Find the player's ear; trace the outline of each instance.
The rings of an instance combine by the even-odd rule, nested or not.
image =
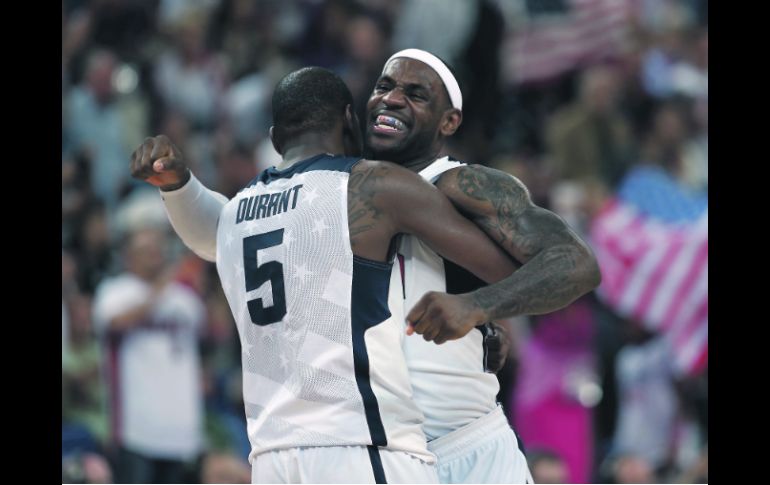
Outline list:
[[[269,130],[269,136],[273,146],[277,153],[283,155],[281,146],[283,142],[278,138],[280,138],[276,133],[274,129],[276,127],[272,126],[271,126]]]
[[[453,135],[459,127],[461,125],[463,116],[461,111],[455,108],[450,108],[444,112],[440,125],[440,133],[445,137]]]

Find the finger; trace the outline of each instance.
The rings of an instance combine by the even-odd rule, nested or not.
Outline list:
[[[149,167],[150,169],[152,163],[151,154],[154,147],[154,143],[153,138],[146,138],[142,147],[142,155],[140,163],[141,169],[144,170]]]
[[[143,165],[142,161],[144,154],[144,145],[135,152],[134,158],[132,161],[131,173],[132,177],[142,180],[157,174],[153,171],[153,167],[150,165]]]
[[[424,313],[420,320],[412,324],[414,328],[414,332],[423,335],[431,328],[434,326],[431,318],[429,314]]]
[[[429,294],[425,294],[414,306],[409,312],[406,317],[407,322],[410,326],[414,327],[424,315],[425,311],[429,305]]]
[[[435,340],[438,336],[439,335],[441,330],[438,325],[433,325],[428,329],[427,329],[423,335],[423,338],[427,341],[435,341]]]
[[[449,339],[445,332],[441,331],[433,340],[435,344],[439,345],[443,344],[449,340]]]
[[[152,166],[152,170],[156,173],[161,173],[174,170],[174,160],[170,157],[163,157],[154,161]]]
[[[138,171],[137,161],[139,157],[138,153],[141,148],[135,149],[132,153],[129,166],[131,175],[136,178]]]
[[[156,160],[163,157],[170,155],[169,145],[167,144],[168,139],[162,136],[157,136],[154,140],[152,149],[150,155],[150,160]]]
[[[156,137],[156,140],[158,140],[158,143],[165,147],[166,152],[165,155],[173,159],[177,159],[181,158],[181,154],[179,150],[173,142],[165,135],[161,134]]]

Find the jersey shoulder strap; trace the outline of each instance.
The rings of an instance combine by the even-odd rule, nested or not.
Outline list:
[[[447,156],[440,158],[418,173],[422,178],[434,184],[444,172],[463,165],[467,165],[466,163],[453,159]]]

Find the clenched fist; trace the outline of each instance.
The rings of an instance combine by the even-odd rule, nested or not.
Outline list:
[[[483,310],[467,295],[453,295],[437,292],[427,292],[410,311],[407,316],[408,325],[407,334],[411,335],[415,332],[422,335],[426,341],[433,341],[438,345],[450,340],[461,338],[477,326],[485,323],[486,316]]]
[[[130,165],[131,176],[138,179],[143,180],[165,191],[175,190],[185,185],[191,176],[189,169],[183,159],[180,151],[166,135],[159,135],[146,138],[141,146],[133,152]]]

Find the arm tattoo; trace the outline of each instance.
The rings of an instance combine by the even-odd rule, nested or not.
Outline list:
[[[517,244],[512,241],[512,237],[519,232],[516,228],[516,221],[523,211],[532,206],[527,189],[513,177],[507,174],[481,166],[474,165],[459,169],[457,176],[457,185],[462,194],[476,201],[481,210],[472,211],[471,216],[478,225],[503,247],[515,245],[519,252],[527,252],[531,250],[529,242],[523,237]]]
[[[488,315],[490,319],[511,317],[516,315],[548,313],[564,307],[597,286],[599,282],[598,266],[588,246],[556,214],[536,206],[531,201],[526,187],[513,177],[501,171],[475,165],[457,169],[456,183],[458,194],[451,199],[483,230],[524,266],[500,282],[473,292],[473,299]]]
[[[373,202],[378,183],[385,175],[387,168],[379,166],[364,169],[351,171],[348,183],[348,221],[351,246],[355,247],[359,235],[374,228],[383,213]]]

